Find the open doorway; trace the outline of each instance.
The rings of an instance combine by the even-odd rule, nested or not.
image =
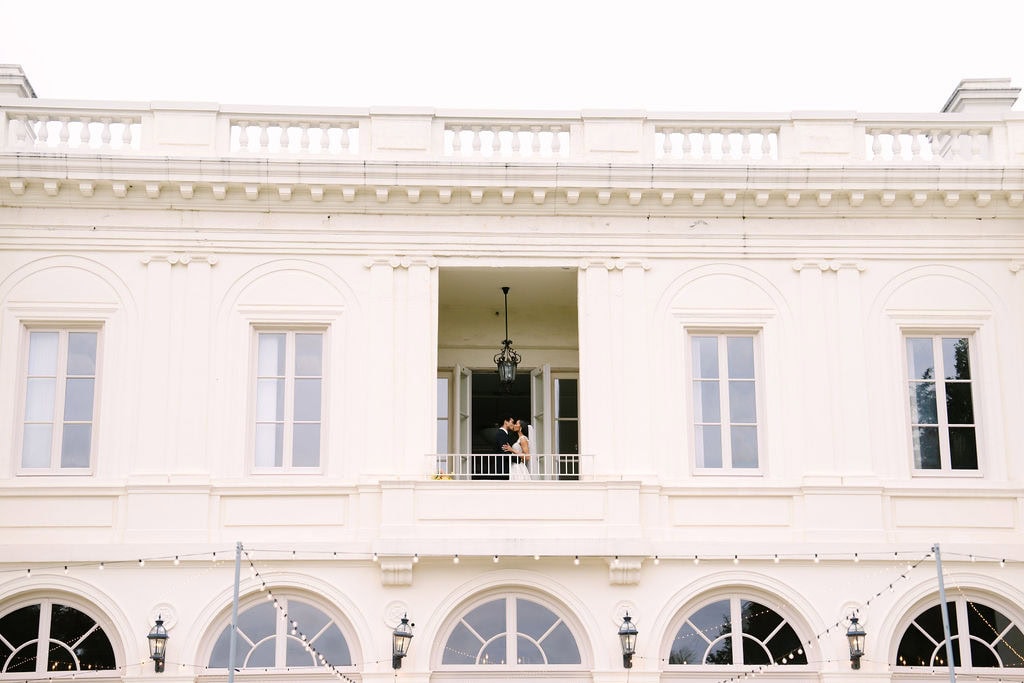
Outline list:
[[[500,387],[497,372],[493,369],[477,371],[473,373],[472,411],[472,439],[471,454],[494,453],[495,433],[504,418],[510,416],[529,422],[531,414],[529,371],[519,370],[515,381],[508,390]]]

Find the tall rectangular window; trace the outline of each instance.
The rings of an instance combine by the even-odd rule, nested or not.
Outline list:
[[[914,470],[978,470],[978,456],[973,399],[969,337],[911,336],[906,338],[910,419],[914,457]]]
[[[98,334],[95,330],[31,330],[28,335],[28,356],[21,456],[21,468],[28,470],[82,470],[90,467],[94,424]]]
[[[757,391],[755,375],[754,337],[750,335],[693,335],[691,341],[692,381],[696,467],[703,469],[755,469],[759,467],[758,446]]]
[[[579,405],[578,378],[562,374],[554,376],[554,405],[555,409],[554,422],[554,440],[555,452],[559,454],[579,454]]]
[[[280,331],[258,333],[256,383],[255,464],[256,468],[312,468],[320,466],[323,389],[323,332]]]
[[[436,377],[437,424],[436,445],[436,454],[449,454],[450,442],[450,392],[449,388],[450,378],[447,373]]]

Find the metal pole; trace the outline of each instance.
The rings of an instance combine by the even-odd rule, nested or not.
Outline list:
[[[238,606],[239,602],[241,558],[242,544],[239,540],[236,544],[235,568],[233,594],[228,668],[228,683],[234,683],[237,640]]]
[[[938,579],[940,603],[944,633],[949,677],[950,683],[956,683],[952,641],[950,630],[950,625],[947,602],[945,592],[940,548],[937,542],[932,549],[935,555]]]

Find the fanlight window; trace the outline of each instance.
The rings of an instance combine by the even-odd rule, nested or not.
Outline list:
[[[443,665],[485,665],[510,666],[580,665],[582,660],[576,639],[563,619],[549,608],[522,596],[507,595],[481,604],[470,610],[458,621],[447,640],[442,659]]]
[[[117,667],[114,652],[109,638],[93,618],[78,609],[44,599],[40,602],[17,608],[0,617],[0,673],[45,673],[113,670]]]
[[[800,639],[791,625],[776,611],[755,601],[739,597],[716,600],[696,610],[685,619],[672,642],[668,663],[676,665],[732,665],[807,664],[807,658]]]
[[[259,602],[241,612],[238,618],[238,636],[236,648],[236,668],[254,668],[275,669],[320,666],[317,654],[323,655],[325,663],[336,666],[350,666],[352,662],[348,644],[337,622],[317,607],[295,598],[277,597],[280,611],[269,601]],[[229,667],[230,627],[229,623],[218,637],[209,660],[209,668],[225,668]]]
[[[1024,635],[1020,625],[990,606],[961,597],[947,603],[954,667],[1005,667],[1024,668]],[[944,632],[940,605],[936,604],[920,613],[907,628],[902,637],[897,652],[897,666],[948,666]]]

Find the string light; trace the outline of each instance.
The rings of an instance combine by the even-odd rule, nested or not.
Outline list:
[[[499,557],[496,553],[493,557],[493,561],[494,563],[498,563],[499,561]]]
[[[577,554],[574,558],[574,565],[577,565],[577,567],[580,563],[580,559],[578,555]]]
[[[412,560],[413,563],[417,563],[419,562],[419,558],[418,553],[415,553]]]
[[[102,562],[100,562],[98,568],[100,571],[104,570],[104,563]]]
[[[819,563],[820,561],[819,557],[817,553],[815,553],[813,559],[814,563]]]
[[[733,564],[739,564],[739,561],[738,554],[736,555],[734,555],[733,562]]]
[[[145,560],[143,559],[139,559],[138,563],[140,567],[144,567],[145,565]]]
[[[539,561],[540,559],[540,555],[535,553],[533,557],[535,561]]]
[[[372,560],[374,563],[378,562],[378,555],[375,551],[372,555]]]
[[[774,556],[774,563],[777,564],[780,562],[780,559],[778,554],[776,553]]]
[[[700,561],[699,557],[695,554],[693,558],[693,561],[694,565],[699,565]]]
[[[860,561],[860,559],[858,553],[854,553],[854,556],[853,561],[856,563]]]
[[[653,562],[655,565],[659,565],[660,563],[660,559],[658,555],[655,555],[654,558]]]
[[[455,564],[459,564],[460,560],[459,555],[457,554],[455,554],[453,558],[453,563]]]
[[[180,565],[180,561],[179,556],[175,555],[173,562],[174,565],[176,566]]]

